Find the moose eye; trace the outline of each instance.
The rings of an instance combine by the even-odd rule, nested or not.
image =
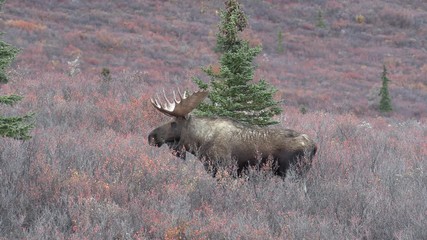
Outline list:
[[[171,124],[171,128],[176,128],[177,127],[177,123],[176,122],[172,122]]]

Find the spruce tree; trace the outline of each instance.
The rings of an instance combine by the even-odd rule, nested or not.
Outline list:
[[[388,86],[388,82],[390,81],[387,76],[387,70],[385,65],[383,65],[383,70],[381,78],[382,80],[382,86],[379,94],[381,98],[380,101],[379,110],[382,112],[391,112],[392,110],[391,99],[389,93]]]
[[[283,33],[280,29],[278,32],[278,40],[277,49],[277,53],[281,53],[280,54],[284,52],[283,41]]]
[[[201,89],[209,89],[208,101],[199,105],[196,115],[207,116],[221,116],[226,117],[253,125],[265,126],[278,123],[272,119],[273,116],[281,113],[281,109],[273,98],[276,89],[271,86],[263,79],[258,82],[253,82],[255,65],[253,63],[254,59],[261,51],[261,46],[251,47],[248,41],[240,38],[239,33],[243,31],[247,26],[247,19],[237,0],[227,0],[225,10],[221,10],[220,15],[221,19],[217,36],[216,51],[220,53],[220,68],[215,68],[211,66],[202,69],[210,78],[209,84],[204,83],[200,78],[194,78],[194,80]]]
[[[25,140],[30,138],[29,131],[33,128],[33,124],[30,122],[32,118],[32,114],[29,114],[22,116],[7,117],[0,114],[0,137],[8,137],[21,140]],[[18,52],[18,49],[0,39],[0,84],[4,84],[8,82],[8,79],[6,73],[6,69],[10,64]],[[0,104],[12,105],[20,101],[23,97],[16,95],[5,95],[0,97]],[[5,1],[0,0],[0,10],[4,2]]]

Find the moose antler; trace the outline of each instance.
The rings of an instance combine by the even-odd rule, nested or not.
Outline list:
[[[151,98],[151,102],[155,108],[166,115],[174,117],[184,117],[200,104],[208,95],[208,91],[203,90],[197,91],[192,94],[188,96],[185,90],[183,95],[178,88],[178,95],[177,97],[175,91],[173,91],[173,102],[169,101],[164,90],[163,91],[164,98],[166,103],[162,104],[159,99],[159,97],[155,98]]]

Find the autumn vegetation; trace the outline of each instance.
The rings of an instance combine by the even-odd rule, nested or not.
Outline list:
[[[426,21],[427,3],[420,1],[402,3],[398,1],[276,1],[242,0],[243,7],[248,15],[249,27],[243,36],[255,45],[262,42],[263,50],[257,58],[256,79],[265,78],[278,89],[276,96],[284,113],[275,119],[285,127],[308,133],[317,143],[319,149],[306,179],[307,193],[293,176],[283,180],[266,169],[261,171],[250,170],[246,178],[232,178],[225,169],[216,180],[206,173],[201,163],[191,156],[185,161],[173,156],[166,147],[158,149],[148,146],[146,138],[148,132],[160,123],[169,120],[149,105],[149,97],[163,88],[195,88],[191,78],[195,75],[202,76],[201,66],[217,63],[218,57],[213,48],[218,17],[215,12],[224,4],[220,1],[66,1],[23,0],[6,2],[0,14],[0,25],[5,34],[1,37],[22,50],[8,70],[9,83],[0,86],[1,95],[18,94],[25,97],[13,107],[0,106],[0,113],[10,116],[34,112],[34,128],[28,141],[0,138],[0,239],[427,239],[427,82]],[[378,111],[381,76],[384,64],[387,68],[389,93],[394,110],[386,116]],[[71,77],[69,62],[74,60],[80,55],[79,73]],[[278,35],[282,35],[283,50],[278,51]],[[324,26],[318,28],[319,8]]]

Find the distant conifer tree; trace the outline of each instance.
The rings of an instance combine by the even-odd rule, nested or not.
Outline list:
[[[29,131],[33,128],[33,124],[29,122],[32,118],[32,115],[30,114],[24,116],[8,117],[2,116],[0,113],[0,137],[10,137],[16,139],[25,140],[30,138]],[[6,43],[0,39],[0,84],[4,84],[8,82],[8,78],[6,74],[6,69],[10,64],[18,52],[18,49]],[[12,105],[16,103],[22,99],[22,97],[17,95],[5,95],[0,97],[0,104]],[[0,0],[0,10],[5,0]]]
[[[195,77],[194,80],[201,89],[209,89],[210,93],[208,97],[209,100],[199,105],[198,110],[196,114],[204,116],[223,116],[254,125],[264,126],[278,123],[272,119],[273,116],[281,113],[281,109],[273,98],[276,89],[271,86],[263,79],[256,83],[252,82],[254,77],[254,58],[261,52],[261,46],[251,47],[248,41],[240,38],[238,33],[243,31],[247,26],[247,19],[237,0],[227,0],[225,10],[221,10],[220,15],[221,19],[217,36],[216,50],[221,54],[219,67],[206,67],[202,69],[210,78],[209,84],[204,83],[200,78]]]
[[[101,76],[103,81],[108,82],[112,80],[111,73],[110,69],[108,68],[104,68],[106,67],[102,68],[101,72]]]
[[[389,93],[388,86],[388,82],[390,81],[387,76],[387,70],[385,65],[383,65],[383,70],[381,80],[382,78],[382,86],[379,94],[381,98],[380,101],[379,110],[382,112],[391,112],[392,110],[391,99]]]
[[[318,10],[317,21],[316,26],[320,28],[325,28],[326,26],[322,10]]]
[[[283,41],[283,34],[282,30],[278,30],[278,38],[277,51],[278,53],[282,53],[284,52]]]

